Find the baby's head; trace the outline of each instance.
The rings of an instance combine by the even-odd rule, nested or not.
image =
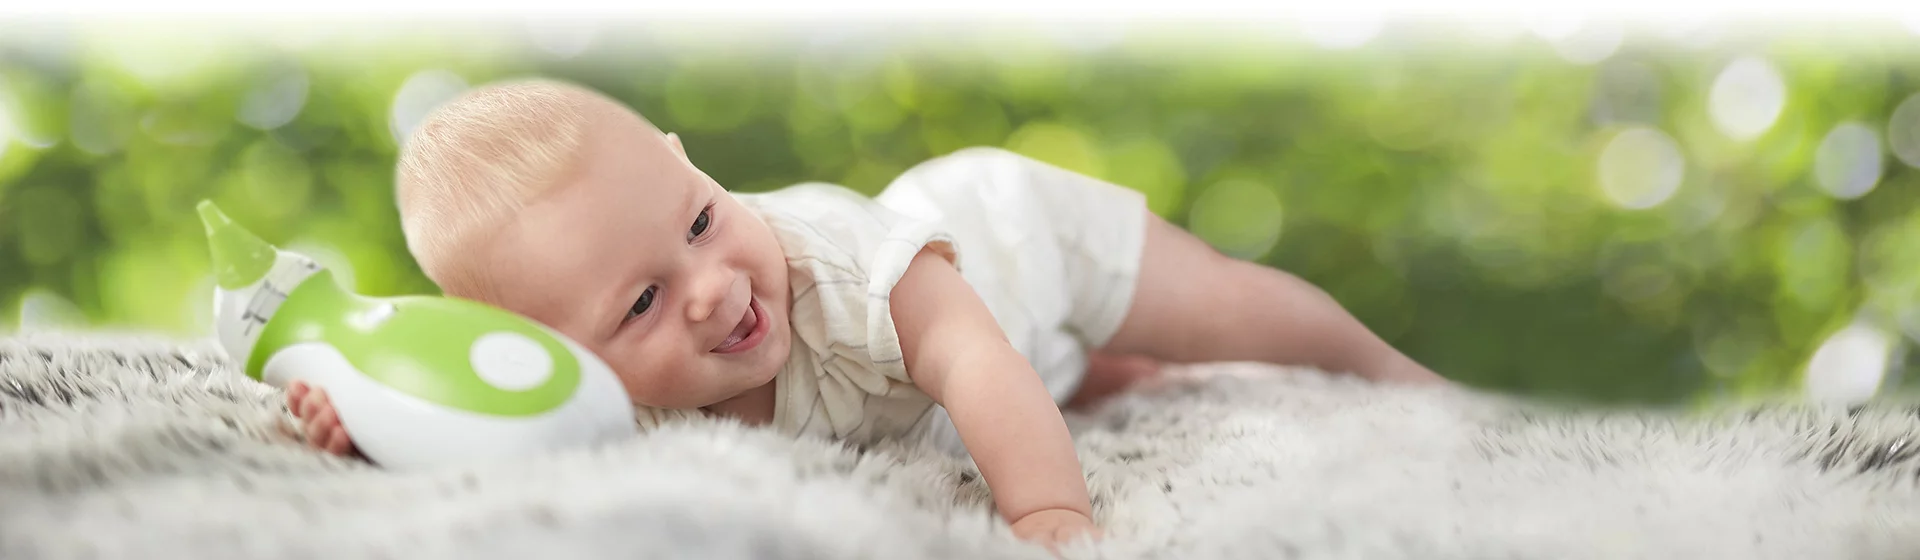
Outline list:
[[[436,109],[406,140],[398,164],[397,202],[408,247],[424,271],[447,295],[479,301],[519,313],[554,328],[596,353],[616,371],[635,403],[676,410],[709,406],[769,382],[786,361],[791,342],[787,317],[790,298],[784,256],[769,227],[688,160],[676,136],[664,133],[618,102],[584,88],[550,81],[522,81],[483,86]]]

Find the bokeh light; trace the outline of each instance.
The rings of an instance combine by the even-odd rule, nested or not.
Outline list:
[[[118,85],[99,78],[89,77],[83,79],[73,88],[69,105],[69,136],[75,146],[92,155],[105,155],[117,152],[127,141],[136,120],[131,107],[132,101],[128,93]]]
[[[1844,200],[1859,198],[1873,189],[1881,178],[1883,163],[1879,138],[1873,130],[1856,121],[1839,124],[1827,134],[1816,151],[1814,170],[1817,185],[1831,196]]]
[[[1900,327],[1907,337],[1911,341],[1915,344],[1920,344],[1920,305],[1917,305],[1904,308],[1898,317]]]
[[[1920,239],[1920,214],[1876,228],[1862,241],[1859,250],[1859,274],[1866,287],[1879,294],[1898,295],[1914,304],[1920,304],[1920,251],[1916,251],[1916,241]]]
[[[37,150],[44,150],[58,144],[65,127],[56,111],[51,111],[48,106],[59,93],[50,90],[45,82],[19,83],[17,90],[9,91],[8,78],[4,73],[0,73],[0,120],[8,131],[0,134],[0,139],[10,135],[13,141],[25,147]]]
[[[1910,167],[1920,168],[1920,93],[1915,93],[1904,99],[1890,115],[1886,129],[1888,146],[1898,159]]]
[[[1772,245],[1772,257],[1779,294],[1796,310],[1827,310],[1836,305],[1847,292],[1853,264],[1857,260],[1851,240],[1840,224],[1830,217],[1823,216],[1804,220],[1796,226],[1783,232],[1784,238]],[[1776,318],[1781,321],[1789,320],[1793,315],[1783,313]]]
[[[36,288],[27,291],[21,298],[18,304],[17,330],[24,332],[51,330],[68,330],[82,328],[88,324],[83,312],[76,304],[58,294],[46,289]]]
[[[1005,147],[1010,150],[1072,171],[1094,176],[1104,176],[1106,172],[1105,161],[1098,149],[1088,138],[1088,134],[1079,128],[1065,123],[1040,121],[1026,124],[1011,134]]]
[[[1686,161],[1677,144],[1665,133],[1649,127],[1630,127],[1615,134],[1601,153],[1598,164],[1599,182],[1606,197],[1617,206],[1628,209],[1644,209],[1656,206],[1671,198],[1680,185],[1685,173]]]
[[[161,92],[187,92],[221,73],[248,50],[241,47],[236,35],[211,31],[204,25],[195,25],[182,22],[172,25],[142,25],[134,21],[100,26],[91,35],[93,49],[88,50],[147,90]]]
[[[186,297],[181,300],[182,309],[177,313],[186,319],[185,326],[180,332],[186,336],[213,336],[215,316],[213,307],[217,284],[215,277],[209,272],[193,283]]]
[[[1158,26],[1107,22],[888,26],[839,21],[788,29],[601,20],[449,22],[382,37],[379,29],[318,24],[244,30],[256,45],[186,29],[118,37],[125,25],[76,25],[70,33],[0,34],[0,120],[12,121],[11,141],[0,140],[0,305],[10,327],[31,294],[54,294],[101,325],[200,334],[209,298],[205,241],[190,206],[210,197],[263,236],[313,254],[370,294],[434,293],[403,245],[391,194],[395,148],[431,109],[474,85],[531,75],[574,81],[604,92],[682,136],[701,169],[734,192],[757,192],[805,181],[833,181],[873,193],[911,165],[969,146],[1000,146],[1145,193],[1150,210],[1231,254],[1284,269],[1325,288],[1407,354],[1467,384],[1521,392],[1670,404],[1727,393],[1800,390],[1800,371],[1849,312],[1886,332],[1920,338],[1920,217],[1919,69],[1895,50],[1860,49],[1704,17],[1652,29],[1593,19],[1467,23],[1483,40],[1351,12],[1287,25]],[[1913,45],[1914,37],[1896,26],[1873,25],[1857,44]],[[1875,165],[1878,137],[1904,165]]]
[[[361,290],[352,261],[345,253],[328,243],[313,238],[301,238],[286,243],[282,246],[285,250],[307,256],[329,271],[336,283],[344,288],[357,291]]]
[[[171,146],[188,147],[202,147],[211,145],[222,139],[230,130],[225,113],[208,119],[209,105],[174,102],[154,104],[139,119],[139,128],[148,138]]]
[[[0,157],[4,157],[14,140],[18,136],[13,116],[15,103],[13,102],[12,97],[6,88],[4,76],[0,76]]]
[[[389,129],[395,145],[402,144],[414,129],[438,106],[459,96],[469,87],[466,80],[453,72],[442,69],[421,70],[409,76],[394,95],[389,114]]]
[[[1761,357],[1769,339],[1759,328],[1737,325],[1732,328],[1718,329],[1699,329],[1696,338],[1704,338],[1696,342],[1695,351],[1702,364],[1710,374],[1723,378],[1737,378],[1752,368]]]
[[[1854,323],[1833,334],[1820,345],[1806,367],[1804,382],[1806,394],[1811,398],[1822,402],[1851,404],[1867,400],[1877,393],[1885,376],[1897,341],[1890,333],[1868,324]]]
[[[1778,118],[1785,104],[1787,91],[1783,78],[1771,63],[1761,57],[1747,56],[1731,61],[1715,78],[1709,94],[1709,112],[1716,127],[1730,138],[1744,140],[1755,138],[1770,128]]]
[[[310,87],[308,75],[303,68],[292,65],[284,65],[263,74],[258,84],[248,91],[239,106],[237,116],[239,122],[259,130],[273,130],[285,125],[297,117],[306,104]]]
[[[1106,165],[1110,181],[1141,192],[1146,196],[1149,210],[1163,217],[1173,217],[1187,198],[1185,190],[1186,173],[1179,155],[1165,141],[1143,135],[1123,142],[1112,150],[1112,156]]]
[[[1194,234],[1225,254],[1241,259],[1255,259],[1269,252],[1278,240],[1282,230],[1283,215],[1280,201],[1272,189],[1264,185],[1244,180],[1230,180],[1208,186],[1193,203],[1189,218],[1189,226]]]
[[[240,182],[238,192],[244,194],[248,207],[263,220],[278,220],[292,216],[308,206],[313,193],[314,175],[308,164],[296,152],[277,141],[269,138],[255,141],[239,154],[234,179]]]

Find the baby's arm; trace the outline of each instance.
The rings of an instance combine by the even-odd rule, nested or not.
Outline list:
[[[1059,409],[1030,364],[1012,346],[982,301],[947,260],[924,250],[914,260],[891,294],[891,306],[907,369],[916,386],[946,408],[962,440],[993,493],[999,511],[1021,537],[1051,544],[1083,532],[1096,533],[1084,474]]]

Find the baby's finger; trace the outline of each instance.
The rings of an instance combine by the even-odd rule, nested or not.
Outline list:
[[[342,431],[336,426],[314,422],[306,425],[307,445],[313,449],[323,451],[330,451],[330,447],[335,431]]]
[[[323,407],[314,415],[313,419],[316,425],[325,428],[334,428],[341,427],[337,413],[332,407]]]
[[[325,391],[310,391],[302,401],[302,417],[309,417],[314,415],[323,410],[330,408]]]
[[[334,454],[343,456],[348,455],[352,448],[350,440],[344,429],[336,425],[330,431],[324,449],[329,452]]]
[[[307,419],[301,426],[301,430],[308,445],[317,449],[323,448],[332,426],[319,422],[315,419]]]
[[[303,417],[300,405],[307,392],[306,388],[302,385],[297,384],[289,389],[286,394],[286,405],[290,412],[297,417]]]

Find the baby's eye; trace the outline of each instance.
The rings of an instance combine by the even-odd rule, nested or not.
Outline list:
[[[626,316],[625,320],[629,320],[646,312],[653,302],[657,288],[649,286],[631,306]]]
[[[691,241],[696,239],[707,231],[709,227],[711,219],[710,215],[711,209],[711,205],[701,211],[695,219],[689,231],[688,240]]]

